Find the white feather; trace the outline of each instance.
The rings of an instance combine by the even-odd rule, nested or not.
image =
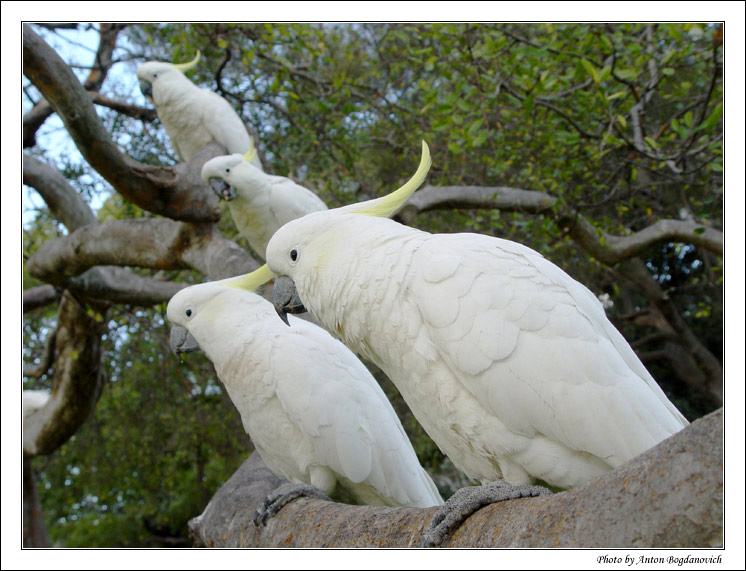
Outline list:
[[[234,154],[227,156],[216,157],[205,163],[202,170],[202,178],[206,183],[211,178],[220,178],[232,187],[238,195],[228,203],[235,224],[239,231],[248,241],[252,249],[263,259],[266,255],[266,246],[274,232],[284,224],[311,212],[327,209],[326,204],[311,191],[287,178],[267,174],[255,166],[244,161],[242,155]]]
[[[152,101],[156,108],[159,117],[179,158],[183,161],[189,161],[202,147],[215,140],[226,148],[229,153],[244,153],[249,149],[250,137],[243,122],[230,104],[218,94],[198,88],[180,71],[167,62],[145,62],[138,67],[136,74],[140,81],[151,83]],[[261,168],[260,160],[255,158],[255,165]]]
[[[341,343],[317,326],[291,317],[291,328],[279,321],[272,305],[259,295],[223,285],[218,282],[191,286],[176,294],[168,304],[168,320],[188,329],[214,364],[218,375],[241,416],[244,426],[264,461],[275,474],[292,482],[312,484],[331,494],[335,485],[352,493],[360,503],[382,505],[432,506],[443,503],[434,484],[422,467],[393,409],[375,380],[361,362]]]
[[[375,362],[393,380],[420,423],[447,456],[473,480],[487,482],[503,478],[516,485],[538,478],[556,487],[573,487],[630,459],[688,424],[671,404],[618,331],[610,324],[596,296],[538,253],[516,243],[477,234],[432,235],[380,218],[353,215],[333,210],[309,215],[280,229],[269,243],[267,263],[274,273],[291,277],[306,308],[326,327],[349,346]],[[287,252],[295,249],[298,262],[291,262]]]

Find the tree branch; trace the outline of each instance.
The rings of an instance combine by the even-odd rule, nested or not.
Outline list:
[[[622,466],[569,491],[547,496],[491,504],[472,515],[451,537],[445,547],[541,547],[608,548],[717,547],[722,545],[723,488],[722,408],[701,419]],[[189,522],[196,545],[214,547],[327,547],[340,548],[363,547],[416,548],[436,509],[353,506],[314,499],[299,499],[288,504],[263,528],[256,527],[252,520],[254,510],[280,482],[254,453],[217,492],[201,515]]]
[[[23,291],[23,312],[25,313],[34,309],[48,305],[58,300],[61,294],[59,290],[53,286],[46,284],[48,285],[39,286]]]
[[[93,103],[106,107],[131,117],[147,122],[153,122],[157,117],[157,111],[153,108],[149,108],[128,104],[109,98],[99,92],[87,91],[88,95]],[[53,114],[54,110],[46,100],[42,99],[28,112],[24,115],[23,122],[23,148],[33,147],[36,143],[35,135],[38,130],[47,118]]]
[[[133,266],[169,270],[194,268],[213,279],[228,277],[256,269],[259,264],[234,242],[224,238],[212,224],[191,224],[163,218],[116,220],[83,226],[66,236],[44,242],[26,262],[27,271],[33,276],[45,282],[65,287],[69,285],[68,279],[79,275],[93,267],[100,265]]]
[[[36,189],[42,197],[49,208],[53,216],[62,223],[71,231],[85,225],[97,223],[96,216],[88,205],[69,183],[65,177],[56,169],[44,163],[31,155],[23,153],[23,183]]]
[[[579,245],[600,262],[611,266],[631,257],[641,254],[654,245],[671,241],[686,242],[721,255],[723,251],[723,232],[689,221],[664,219],[628,236],[615,236],[599,230],[586,219],[575,212],[559,212],[555,220]],[[416,193],[402,206],[396,217],[406,224],[411,224],[420,213],[432,210],[459,208],[491,208],[533,214],[548,214],[557,203],[557,198],[544,193],[503,187],[452,186],[444,187],[425,186]]]
[[[150,211],[173,219],[197,222],[218,221],[220,214],[215,193],[207,192],[199,175],[202,164],[211,158],[226,152],[219,144],[209,144],[188,163],[182,163],[173,167],[160,167],[141,164],[122,154],[103,125],[83,87],[66,64],[29,26],[24,24],[23,45],[24,73],[35,85],[61,118],[68,132],[86,161],[108,181],[119,193],[132,202]]]
[[[23,376],[38,379],[48,372],[54,360],[56,339],[56,330],[49,332],[45,341],[44,348],[40,362],[34,366],[28,366],[24,365],[23,370]]]
[[[57,355],[54,366],[54,378],[51,398],[46,405],[25,419],[23,432],[24,459],[40,454],[50,454],[70,438],[88,417],[98,399],[104,380],[100,367],[102,327],[71,294],[65,292],[59,307],[55,340]]]

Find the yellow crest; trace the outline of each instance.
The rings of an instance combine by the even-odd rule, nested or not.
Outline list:
[[[258,288],[266,283],[274,277],[274,275],[266,263],[256,270],[250,273],[231,279],[222,281],[221,285],[241,289],[246,291],[255,292]]]
[[[410,180],[397,190],[383,197],[340,208],[341,211],[365,215],[381,217],[390,217],[419,187],[426,177],[432,163],[428,145],[423,139],[422,148],[421,160],[417,170]]]

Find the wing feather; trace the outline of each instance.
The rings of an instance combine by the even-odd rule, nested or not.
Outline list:
[[[421,277],[412,283],[413,294],[428,334],[448,367],[455,371],[458,381],[516,434],[532,436],[542,435],[575,450],[588,452],[616,466],[683,427],[682,419],[610,322],[593,293],[532,250],[512,242],[474,234],[433,235],[412,257],[413,274]],[[445,260],[445,267],[440,272],[432,268],[432,260]]]

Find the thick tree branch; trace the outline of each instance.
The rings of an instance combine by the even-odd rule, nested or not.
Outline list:
[[[67,292],[63,296],[58,313],[58,323],[55,339],[57,354],[54,365],[53,389],[49,403],[25,419],[23,428],[24,458],[29,458],[39,454],[50,454],[70,438],[79,428],[89,415],[97,400],[104,382],[100,367],[102,325],[86,312],[86,308]]]
[[[35,477],[30,460],[24,458],[23,463],[23,547],[38,548],[50,547],[50,544],[43,517],[41,504],[36,484]]]
[[[134,266],[169,270],[194,268],[213,279],[228,277],[253,270],[259,264],[234,242],[225,239],[212,224],[191,224],[159,218],[118,220],[84,226],[66,236],[46,241],[27,261],[26,266],[29,273],[35,277],[48,283],[67,287],[68,280],[97,265]]]
[[[28,25],[24,25],[23,44],[24,73],[35,85],[61,118],[68,132],[87,162],[105,178],[123,196],[139,206],[153,212],[173,219],[197,222],[218,221],[220,213],[214,193],[206,192],[203,183],[198,175],[205,161],[225,152],[219,144],[208,145],[187,164],[182,163],[174,167],[158,167],[141,164],[122,154],[99,118],[83,87],[66,64]]]
[[[445,547],[557,547],[590,548],[717,547],[722,545],[723,486],[722,413],[721,409],[703,418],[624,465],[577,488],[550,496],[508,501],[490,505],[473,514],[451,537]],[[252,523],[253,513],[265,496],[280,483],[254,453],[215,495],[201,516],[192,520],[190,526],[196,545],[214,547],[417,547],[436,509],[352,506],[313,499],[302,499],[291,502],[262,529]]]
[[[58,300],[62,291],[49,284],[24,290],[23,295],[23,312],[25,313],[34,309],[48,305]]]
[[[31,155],[23,153],[23,183],[36,189],[42,197],[49,208],[53,216],[62,223],[71,231],[83,226],[97,223],[96,216],[80,194],[74,190],[65,177],[56,169],[44,163]]]
[[[579,245],[600,262],[611,266],[631,257],[641,254],[656,244],[672,241],[686,242],[721,255],[723,250],[723,232],[689,221],[664,219],[628,236],[615,236],[599,230],[586,219],[574,212],[560,213],[556,217],[556,221]],[[533,214],[545,214],[551,211],[557,201],[555,197],[540,192],[501,187],[452,186],[444,187],[425,186],[411,197],[402,207],[396,216],[403,222],[409,225],[420,213],[432,210],[459,208],[491,208]]]
[[[114,266],[96,266],[76,277],[65,281],[65,287],[82,297],[119,304],[123,303],[145,307],[168,301],[174,294],[188,285],[183,283],[164,281],[148,277],[141,276],[129,270]]]
[[[75,278],[62,278],[54,283],[58,286],[68,288],[83,297],[106,300],[112,302],[148,306],[166,301],[179,290],[183,288],[185,284],[172,283],[141,276],[122,268],[112,267],[92,267]],[[49,207],[53,216],[64,224],[71,232],[88,225],[97,226],[96,216],[87,204],[58,171],[30,155],[24,154],[24,183],[34,187],[41,195]],[[45,287],[50,289],[35,291],[29,294],[29,303],[35,307],[49,303],[59,296],[54,287],[50,285]],[[24,311],[26,311],[26,292],[24,292]]]

